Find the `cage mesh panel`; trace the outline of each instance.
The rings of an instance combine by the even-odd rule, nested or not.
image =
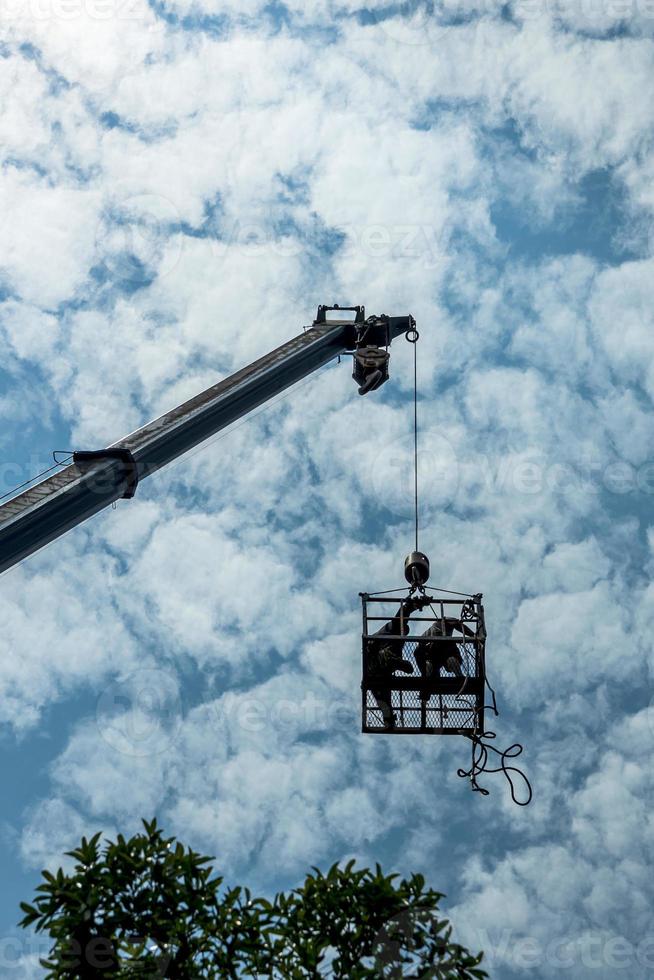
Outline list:
[[[391,708],[395,717],[395,730],[430,728],[438,728],[456,732],[463,729],[470,732],[478,730],[477,711],[481,704],[477,705],[475,696],[439,695],[431,695],[424,703],[424,716],[420,693],[416,691],[391,690]],[[364,727],[386,731],[382,714],[372,691],[366,690]]]

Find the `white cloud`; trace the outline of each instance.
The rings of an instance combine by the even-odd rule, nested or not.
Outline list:
[[[137,651],[134,639],[112,602],[112,565],[101,557],[91,557],[80,563],[79,551],[67,541],[65,547],[47,551],[38,560],[41,570],[17,568],[3,578],[2,616],[4,627],[0,644],[3,653],[0,680],[2,688],[2,721],[11,723],[20,733],[33,727],[46,707],[82,683],[96,685],[119,665],[125,669],[136,663]]]
[[[652,742],[652,730],[641,711],[606,733],[599,768],[591,773],[580,788],[569,793],[564,805],[563,841],[518,849],[497,861],[483,863],[477,858],[470,858],[465,874],[465,901],[451,912],[463,935],[474,945],[485,942],[493,968],[500,971],[504,963],[519,969],[530,942],[534,946],[539,976],[558,976],[565,962],[579,976],[613,976],[617,965],[643,976],[651,950],[650,922],[651,884],[645,869],[652,843],[648,806],[651,790],[648,766],[643,764],[643,737],[649,752]],[[622,963],[617,958],[617,938],[622,937]]]
[[[0,263],[7,271],[15,288],[21,297],[29,302],[51,308],[70,296],[83,281],[88,271],[97,216],[98,196],[92,190],[49,187],[22,172],[6,171],[0,187],[2,208],[13,230],[11,240],[5,239],[0,250]]]
[[[70,849],[71,842],[79,843],[82,836],[90,837],[87,823],[77,810],[61,799],[54,797],[46,801],[41,802],[35,810],[33,823],[24,829],[20,843],[21,855],[31,866],[46,867],[55,870],[65,863],[67,870],[72,870],[73,860],[64,858],[64,852]]]
[[[609,493],[607,467],[616,462],[647,467],[651,454],[651,261],[646,254],[611,268],[591,254],[522,259],[520,231],[509,245],[497,239],[495,204],[506,204],[542,236],[579,205],[579,179],[598,168],[617,167],[625,182],[627,231],[650,203],[645,135],[651,125],[651,45],[640,40],[580,38],[575,29],[611,27],[615,15],[549,10],[512,24],[492,4],[466,23],[433,24],[420,15],[360,23],[351,4],[313,3],[270,37],[256,5],[177,4],[165,8],[179,15],[229,13],[233,21],[222,37],[167,25],[143,3],[104,20],[93,13],[18,17],[4,26],[11,56],[0,62],[4,112],[2,190],[10,225],[0,256],[3,283],[14,296],[3,304],[4,366],[19,380],[38,368],[44,391],[79,447],[109,442],[299,332],[320,301],[366,301],[368,312],[415,313],[420,327],[422,545],[432,558],[434,584],[486,593],[490,673],[507,714],[494,723],[500,741],[523,740],[537,796],[529,813],[515,813],[499,785],[487,801],[471,795],[455,769],[468,764],[469,745],[458,740],[369,739],[356,734],[359,691],[359,591],[401,585],[402,560],[412,541],[410,499],[411,349],[393,345],[391,386],[358,400],[346,365],[330,366],[263,413],[144,484],[137,499],[95,520],[3,579],[0,687],[5,721],[25,737],[52,703],[89,693],[95,716],[73,718],[66,747],[50,765],[54,795],[26,813],[20,852],[28,864],[53,863],[90,825],[138,829],[138,817],[161,812],[171,832],[219,856],[222,871],[271,889],[295,880],[308,866],[355,853],[449,878],[462,934],[479,946],[473,926],[535,940],[569,939],[582,977],[584,939],[646,932],[650,889],[640,860],[650,847],[650,717],[625,700],[643,696],[652,603],[637,557],[646,550],[633,513],[648,503],[644,493]],[[164,670],[180,697],[152,755],[143,755],[143,732],[163,702],[140,706],[128,681],[137,670]],[[337,10],[344,14],[335,43],[296,28],[331,24]],[[512,943],[495,951],[496,975],[517,963]],[[20,425],[43,415],[36,400],[23,410]],[[537,967],[544,977],[556,974],[551,951]],[[23,40],[42,50],[41,60],[15,50]],[[50,311],[66,300],[75,302],[59,320]],[[13,390],[0,403],[16,418]]]
[[[623,384],[641,384],[651,398],[654,393],[654,375],[650,366],[652,307],[652,274],[654,267],[651,259],[625,263],[614,269],[607,269],[599,277],[589,305],[592,326],[598,343]]]
[[[24,4],[11,4],[6,11],[3,26],[4,39],[17,47],[22,44],[33,45],[42,52],[46,68],[56,72],[73,84],[79,84],[94,97],[101,97],[117,85],[122,77],[142,65],[148,56],[160,50],[165,36],[164,25],[155,15],[146,0],[135,0],[127,4],[119,0],[44,0],[43,4],[30,1]]]

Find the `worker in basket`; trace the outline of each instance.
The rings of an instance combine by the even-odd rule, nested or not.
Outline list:
[[[422,677],[428,680],[436,680],[440,677],[443,670],[460,678],[464,679],[463,659],[459,644],[465,641],[466,636],[475,637],[474,633],[460,618],[450,617],[443,617],[432,624],[421,636],[426,637],[434,637],[433,642],[418,642],[415,654],[415,659]],[[427,700],[432,693],[428,684],[421,692],[421,700]],[[464,635],[459,639],[435,639],[443,637],[453,637],[455,629]]]
[[[402,637],[408,636],[409,628],[409,617],[415,611],[420,610],[430,602],[425,596],[414,596],[401,601],[395,616],[367,640],[366,649],[367,674],[370,681],[370,689],[381,711],[384,727],[390,729],[395,728],[395,717],[391,705],[392,677],[394,670],[409,674],[413,673],[413,666],[408,660],[401,658],[405,642]]]

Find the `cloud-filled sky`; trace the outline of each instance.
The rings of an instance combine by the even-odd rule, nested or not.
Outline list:
[[[133,501],[122,501],[3,576],[0,582],[0,766],[2,771],[0,973],[15,979],[38,977],[38,941],[17,931],[18,902],[84,832],[130,833],[155,813],[168,831],[213,856],[226,878],[268,892],[297,883],[309,866],[351,857],[405,873],[418,869],[442,892],[461,941],[486,949],[492,977],[648,978],[654,973],[652,773],[654,710],[651,706],[654,503],[654,7],[649,0],[448,0],[438,3],[169,0],[6,0],[0,12],[0,65],[3,234],[0,239],[0,495],[49,464],[51,451],[105,446],[300,332],[320,303],[365,303],[368,313],[413,314],[418,321],[423,549],[431,556],[433,584],[484,593],[489,634],[488,669],[499,698],[498,741],[522,741],[536,799],[524,810],[514,807],[501,779],[484,799],[455,774],[470,756],[463,739],[366,737],[359,733],[360,591],[398,587],[411,538],[411,347],[400,340],[392,348],[390,384],[359,399],[345,363],[332,365],[143,484]]]

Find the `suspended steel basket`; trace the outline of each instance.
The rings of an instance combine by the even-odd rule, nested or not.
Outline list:
[[[477,776],[501,771],[508,780],[513,801],[523,806],[531,802],[532,792],[529,781],[520,769],[510,763],[524,751],[518,742],[501,751],[491,744],[496,734],[485,729],[485,712],[498,713],[495,695],[486,675],[486,628],[482,594],[463,594],[440,589],[426,590],[430,561],[422,552],[414,551],[405,560],[407,587],[375,593],[360,593],[363,618],[362,645],[362,731],[367,734],[408,735],[460,735],[470,740],[472,749],[471,769],[457,769],[457,775],[470,779],[472,789],[485,795],[489,792],[477,783]],[[516,797],[514,779],[521,778],[526,789],[526,800]],[[495,768],[488,764],[494,757],[499,763]]]
[[[468,597],[457,597],[440,592],[411,593],[409,589],[407,595],[362,593],[363,629],[362,731],[366,733],[480,735],[484,732],[485,670],[485,650],[486,632],[481,594]]]

